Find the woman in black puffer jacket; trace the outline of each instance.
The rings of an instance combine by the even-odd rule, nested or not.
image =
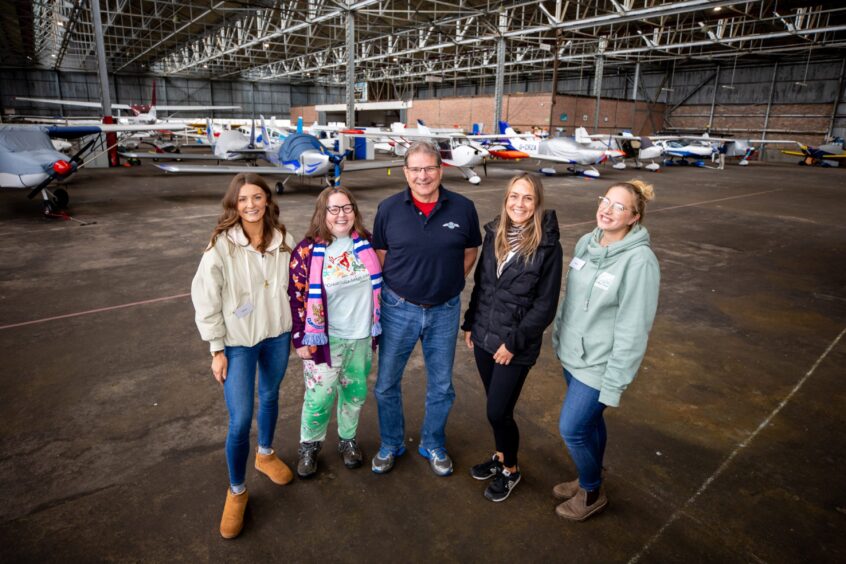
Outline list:
[[[462,327],[467,345],[473,351],[487,397],[487,416],[494,433],[496,452],[489,460],[473,467],[470,475],[479,480],[494,479],[484,492],[485,497],[496,502],[505,500],[521,478],[517,461],[519,431],[513,417],[513,411],[529,370],[539,356],[544,330],[554,319],[559,296],[562,273],[562,251],[559,241],[558,221],[554,210],[543,210],[543,189],[540,179],[528,173],[523,173],[511,179],[505,193],[501,214],[486,226],[481,258],[474,273],[475,284]]]

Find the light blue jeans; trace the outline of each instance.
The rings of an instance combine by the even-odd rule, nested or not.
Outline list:
[[[381,317],[382,334],[379,343],[379,363],[375,394],[377,400],[381,439],[381,447],[396,452],[404,445],[405,434],[401,384],[406,364],[417,342],[421,340],[427,378],[425,412],[420,444],[425,450],[445,447],[445,427],[455,396],[452,380],[452,372],[460,314],[460,294],[442,304],[426,308],[409,303],[383,285]]]
[[[257,421],[259,446],[268,448],[272,445],[278,413],[279,388],[287,368],[290,346],[290,333],[286,332],[277,337],[266,339],[251,347],[240,346],[224,347],[228,363],[226,379],[224,383],[224,394],[229,416],[229,424],[225,448],[231,486],[238,486],[245,483],[246,466],[249,453],[249,437],[253,413],[256,375],[256,367],[258,363],[258,410]]]
[[[607,433],[603,415],[606,405],[599,402],[599,391],[581,382],[564,369],[564,374],[567,384],[567,392],[563,403],[559,421],[559,431],[579,472],[579,485],[588,492],[600,487],[602,466],[607,439]]]

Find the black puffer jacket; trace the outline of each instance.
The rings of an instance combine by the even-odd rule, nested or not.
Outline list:
[[[475,284],[462,327],[463,331],[471,331],[474,345],[493,355],[503,343],[513,355],[512,364],[533,366],[539,354],[544,330],[554,320],[559,297],[562,273],[562,250],[559,240],[558,220],[554,210],[546,210],[542,222],[543,232],[542,241],[532,260],[528,263],[516,256],[512,258],[503,270],[501,277],[497,278],[497,263],[494,245],[496,231],[500,218],[496,218],[485,226],[485,236],[480,260],[476,267],[474,275]]]

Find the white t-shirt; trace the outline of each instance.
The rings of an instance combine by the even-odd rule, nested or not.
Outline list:
[[[371,335],[373,298],[370,276],[363,262],[357,259],[353,251],[353,241],[350,236],[336,240],[326,248],[323,266],[323,282],[326,292],[327,304],[328,334],[333,337],[347,339],[361,339]]]

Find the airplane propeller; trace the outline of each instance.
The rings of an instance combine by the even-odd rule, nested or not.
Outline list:
[[[77,170],[81,160],[81,156],[87,152],[99,138],[95,137],[72,156],[69,161],[59,160],[54,162],[46,178],[28,194],[29,200],[33,198],[50,184],[55,179],[68,176]]]

